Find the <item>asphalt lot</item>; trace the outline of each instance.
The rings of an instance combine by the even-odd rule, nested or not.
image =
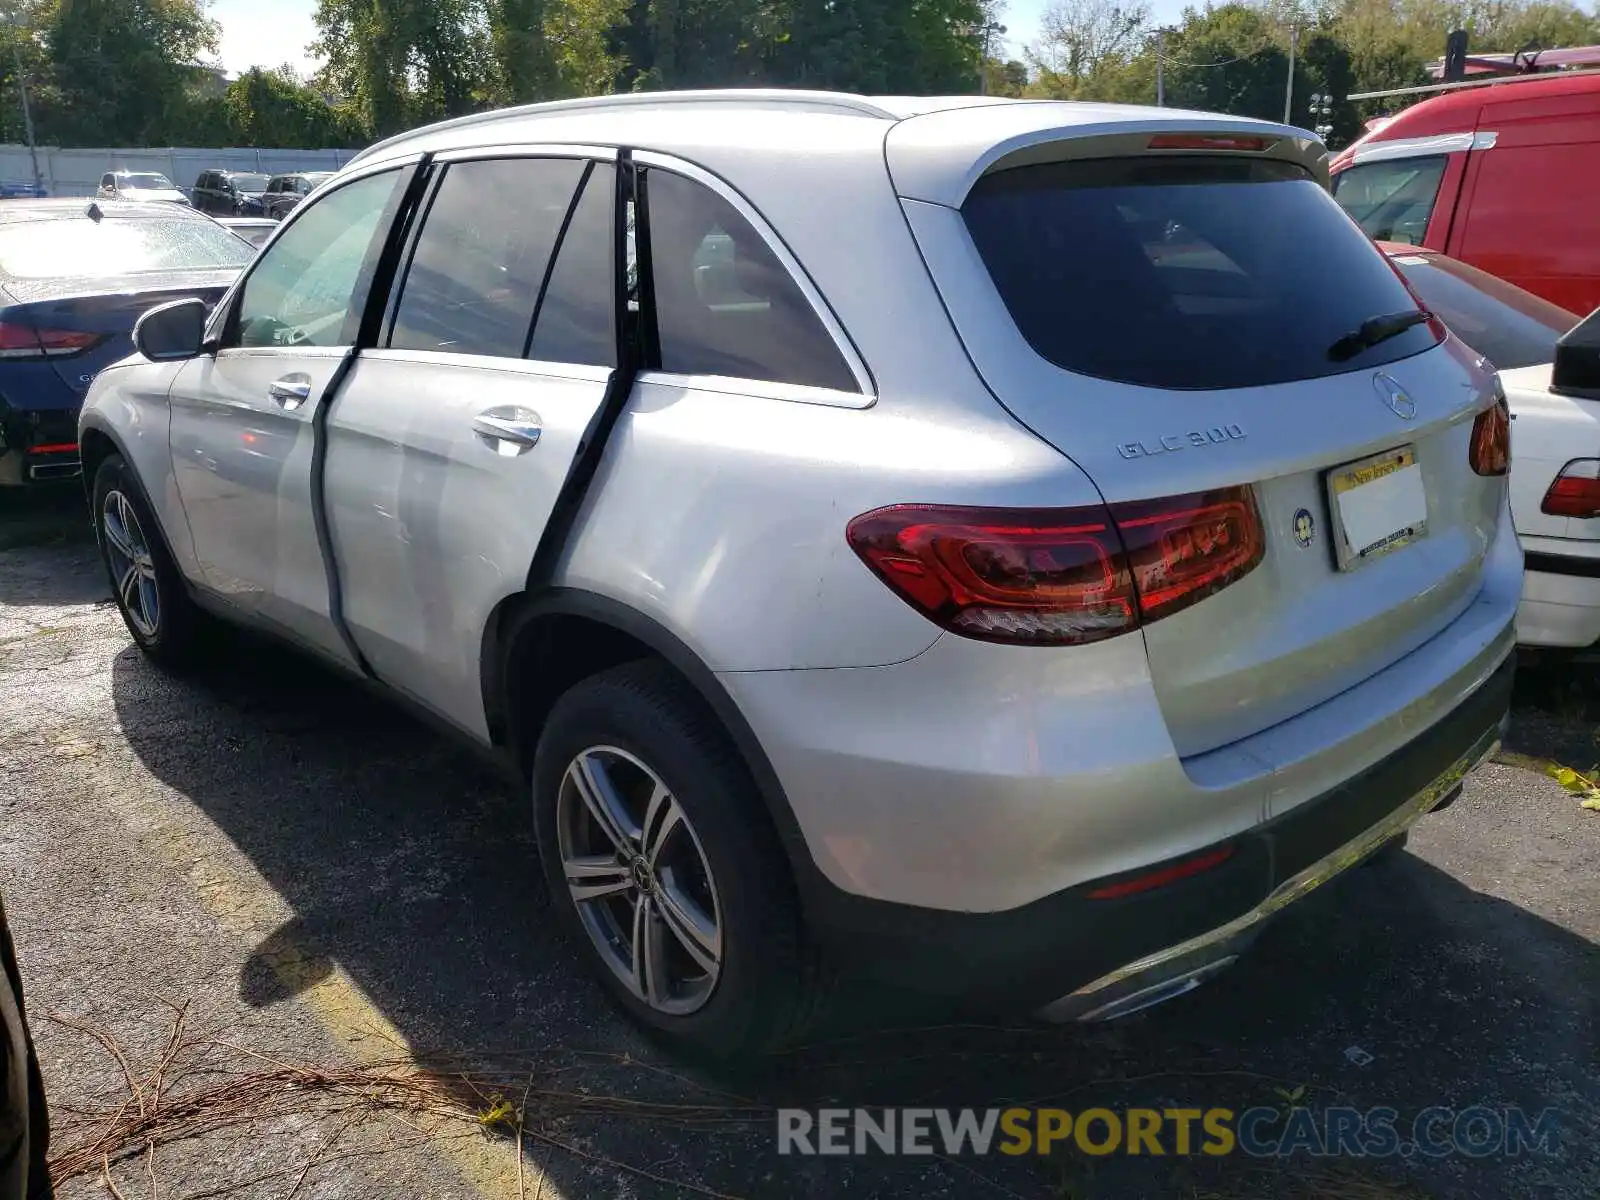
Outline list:
[[[549,925],[532,861],[524,801],[454,746],[358,690],[280,650],[241,641],[194,679],[164,676],[132,649],[107,592],[77,497],[48,504],[0,496],[0,872],[63,1150],[189,1096],[188,1138],[169,1142],[149,1123],[62,1188],[64,1197],[104,1196],[103,1169],[123,1197],[244,1197],[1109,1196],[1594,1197],[1600,1188],[1600,904],[1600,822],[1520,757],[1556,756],[1582,770],[1599,757],[1600,686],[1576,671],[1523,676],[1508,757],[1469,780],[1461,801],[1416,828],[1406,854],[1345,876],[1281,917],[1242,963],[1189,997],[1114,1025],[1061,1029],[992,1025],[879,989],[847,989],[835,1029],[810,1049],[738,1074],[712,1074],[666,1057],[616,1018]],[[796,1158],[777,1155],[770,1106],[1010,1105],[1193,1107],[1279,1105],[1297,1090],[1306,1105],[1556,1108],[1564,1135],[1555,1157],[1268,1161],[1162,1158]],[[382,1072],[406,1057],[431,1065],[429,1099],[410,1105]],[[500,1101],[529,1113],[519,1146],[512,1121],[477,1121]],[[121,1050],[139,1095],[129,1104],[122,1069],[95,1033]]]

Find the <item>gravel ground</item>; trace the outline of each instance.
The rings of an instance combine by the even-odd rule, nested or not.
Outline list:
[[[1578,672],[1525,674],[1507,758],[1471,778],[1460,801],[1415,829],[1407,852],[1338,880],[1281,917],[1246,960],[1191,996],[1112,1026],[995,1028],[877,988],[847,991],[838,1030],[813,1048],[736,1077],[703,1073],[663,1054],[617,1020],[551,928],[531,859],[523,801],[451,744],[296,656],[242,640],[196,677],[179,680],[153,669],[132,649],[107,593],[76,496],[51,504],[0,497],[0,865],[62,1149],[96,1126],[84,1112],[124,1103],[123,1069],[87,1029],[115,1039],[137,1081],[156,1069],[181,1007],[187,1037],[215,1041],[203,1062],[185,1048],[167,1068],[169,1096],[236,1078],[252,1102],[280,1101],[271,1120],[216,1131],[107,1164],[123,1197],[776,1196],[1600,1196],[1600,1151],[1583,1136],[1600,1122],[1600,821],[1533,768],[1547,755],[1582,768],[1596,758],[1600,690]],[[777,1155],[770,1117],[739,1117],[775,1105],[1281,1106],[1296,1090],[1307,1105],[1556,1108],[1564,1135],[1555,1157],[1329,1160],[1038,1157],[805,1159]],[[369,1113],[310,1085],[285,1091],[268,1077],[288,1063],[347,1070],[440,1053],[470,1058],[481,1092],[457,1080],[447,1098],[468,1120],[411,1112]],[[496,1094],[531,1111],[520,1151],[508,1127],[470,1119],[495,1105]],[[65,1186],[65,1197],[106,1195],[98,1167]]]

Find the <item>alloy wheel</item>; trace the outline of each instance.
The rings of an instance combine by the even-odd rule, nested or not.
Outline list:
[[[160,596],[153,557],[133,505],[123,492],[113,489],[106,494],[102,510],[101,525],[114,588],[129,621],[143,638],[154,639],[160,630],[161,611]]]
[[[685,1016],[705,1006],[720,979],[723,959],[723,925],[719,897],[706,853],[684,810],[660,776],[638,757],[613,746],[595,746],[576,754],[563,775],[556,806],[557,840],[564,876],[582,924],[603,961],[634,996],[657,1011]]]

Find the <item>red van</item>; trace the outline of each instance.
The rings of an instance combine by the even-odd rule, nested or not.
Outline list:
[[[1467,262],[1569,310],[1585,314],[1600,307],[1600,71],[1518,75],[1487,84],[1461,86],[1404,109],[1338,154],[1330,164],[1336,199],[1374,239],[1423,246]]]

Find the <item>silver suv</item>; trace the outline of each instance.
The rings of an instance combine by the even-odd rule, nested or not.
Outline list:
[[[1507,707],[1521,558],[1507,511],[1508,417],[1492,371],[1424,312],[1380,253],[1327,195],[1324,149],[1302,130],[1211,114],[1057,103],[730,92],[635,95],[536,106],[446,122],[372,147],[300,207],[211,316],[183,301],[145,315],[133,357],[100,375],[82,413],[82,452],[104,557],[134,640],[163,664],[194,654],[208,614],[269,630],[441,721],[497,757],[531,793],[544,870],[560,911],[600,977],[633,1016],[689,1046],[736,1054],[794,1038],[833,971],[870,967],[899,981],[1062,1019],[1116,1016],[1187,990],[1231,961],[1273,911],[1400,836],[1491,750]]]

